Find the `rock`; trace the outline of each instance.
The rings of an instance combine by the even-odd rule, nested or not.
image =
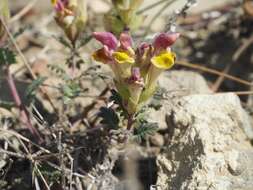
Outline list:
[[[196,72],[188,71],[178,71],[174,71],[166,72],[161,78],[160,76],[159,83],[160,87],[164,88],[168,91],[172,93],[177,92],[181,94],[208,94],[212,92],[208,86],[206,81],[203,76],[202,76]]]
[[[170,142],[165,152],[158,156],[157,161],[159,169],[157,183],[162,189],[175,190],[240,190],[252,189],[253,185],[253,150],[243,129],[249,124],[248,120],[244,118],[245,113],[240,104],[239,98],[235,95],[231,93],[224,94],[208,95],[192,95],[183,97],[172,108],[168,118],[170,121]]]
[[[155,146],[162,147],[164,144],[164,139],[162,135],[158,133],[153,134],[155,135],[150,136],[150,140],[153,145]]]
[[[178,96],[180,96],[192,94],[207,94],[211,93],[211,91],[208,86],[204,78],[199,74],[195,72],[189,71],[172,71],[164,73],[160,78],[159,81],[159,85],[160,87],[165,89],[168,93],[168,99],[172,99]],[[171,104],[170,100],[168,101],[162,102],[162,106],[159,111],[152,109],[149,112],[149,121],[151,122],[155,122],[159,123],[159,130],[166,130],[167,128],[166,118],[166,114],[170,108]]]

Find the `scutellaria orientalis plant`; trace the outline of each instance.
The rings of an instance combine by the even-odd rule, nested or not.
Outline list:
[[[171,68],[175,62],[176,56],[174,52],[172,52],[171,47],[179,36],[179,33],[159,33],[154,39],[152,43],[148,43],[144,42],[134,48],[133,40],[128,32],[122,32],[118,40],[111,32],[94,32],[93,34],[94,38],[102,44],[102,47],[93,53],[93,58],[97,61],[108,65],[114,73],[114,81],[117,91],[121,97],[123,102],[123,105],[128,114],[129,118],[132,118],[152,96],[156,90],[158,77],[164,71]],[[126,127],[130,130],[132,122]]]

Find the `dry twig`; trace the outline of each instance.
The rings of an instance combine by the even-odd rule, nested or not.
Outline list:
[[[194,69],[198,70],[212,74],[214,74],[220,76],[224,76],[226,78],[248,86],[253,86],[253,84],[250,82],[234,76],[224,73],[223,72],[212,69],[202,66],[195,64],[189,63],[185,61],[176,61],[176,64],[180,65]]]
[[[21,18],[31,10],[34,6],[38,0],[34,0],[29,3],[21,10],[15,15],[10,19],[9,23],[12,23],[20,19]]]

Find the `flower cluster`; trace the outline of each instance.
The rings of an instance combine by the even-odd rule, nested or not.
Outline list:
[[[175,54],[171,51],[170,47],[180,35],[177,33],[162,33],[156,36],[152,43],[142,43],[135,49],[133,49],[133,42],[131,37],[126,31],[120,34],[119,41],[112,33],[106,32],[95,32],[93,34],[94,38],[100,42],[104,46],[100,49],[99,49],[93,53],[93,58],[97,61],[102,62],[110,66],[115,75],[114,80],[117,90],[123,100],[123,104],[130,115],[134,115],[139,110],[143,103],[149,99],[153,94],[156,88],[158,76],[165,70],[171,68],[175,62]]]
[[[52,3],[54,7],[56,14],[55,19],[60,27],[63,29],[69,39],[73,42],[77,39],[79,35],[83,30],[86,24],[87,20],[87,7],[86,0],[51,0]]]
[[[105,27],[107,30],[117,34],[124,30],[126,28],[133,30],[138,28],[141,24],[143,20],[143,18],[141,15],[137,15],[136,13],[138,9],[143,2],[145,0],[112,0],[113,5],[114,7],[110,10],[108,14],[105,15],[105,20],[104,18],[105,23]]]

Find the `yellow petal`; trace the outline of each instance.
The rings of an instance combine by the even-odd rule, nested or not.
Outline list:
[[[160,69],[167,69],[171,68],[174,64],[175,63],[175,59],[176,55],[174,53],[170,52],[163,52],[158,55],[152,58],[151,61],[154,66]]]
[[[130,64],[134,63],[134,59],[127,54],[128,53],[122,52],[115,52],[114,51],[113,56],[117,63],[121,63],[119,64],[126,63],[132,63]]]
[[[54,6],[57,2],[57,0],[51,0],[51,2]]]

